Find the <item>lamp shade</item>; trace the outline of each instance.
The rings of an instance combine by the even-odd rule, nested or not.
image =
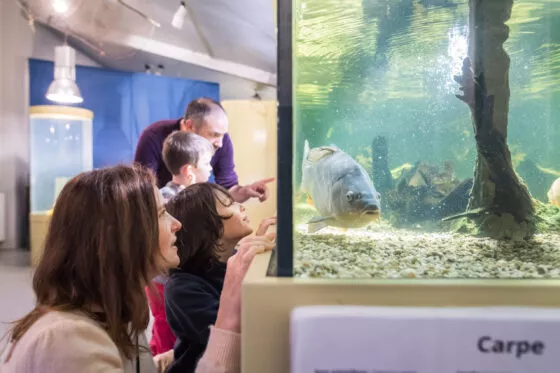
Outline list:
[[[64,46],[55,47],[55,62],[54,79],[47,90],[46,97],[48,100],[61,103],[81,103],[83,100],[79,89],[75,82],[75,50],[65,44]]]
[[[51,101],[62,103],[79,103],[84,102],[79,89],[74,81],[69,79],[59,79],[53,81],[50,85],[47,91],[46,98]]]

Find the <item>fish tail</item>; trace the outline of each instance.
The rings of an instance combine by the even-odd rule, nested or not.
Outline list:
[[[304,143],[304,149],[302,161],[302,173],[306,162],[308,155],[310,151],[309,143],[307,139],[306,139]],[[307,193],[306,192],[303,187],[303,180],[302,180],[299,187],[299,192],[303,194],[303,193]]]

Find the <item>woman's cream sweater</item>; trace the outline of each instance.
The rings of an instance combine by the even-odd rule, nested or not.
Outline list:
[[[129,360],[121,356],[115,344],[106,332],[95,322],[83,314],[71,312],[60,312],[52,311],[41,317],[17,342],[8,347],[7,353],[0,363],[0,373],[92,373],[136,373],[136,358]],[[208,347],[198,363],[195,373],[240,373],[240,335],[212,327]],[[140,366],[140,373],[155,373],[156,369],[144,334],[139,344],[141,345]]]

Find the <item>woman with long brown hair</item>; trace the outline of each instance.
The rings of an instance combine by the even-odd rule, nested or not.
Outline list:
[[[149,310],[144,288],[154,276],[178,265],[179,261],[175,244],[175,234],[182,225],[166,211],[162,198],[156,187],[153,175],[146,169],[134,166],[117,166],[83,173],[70,180],[64,187],[56,201],[44,247],[44,253],[33,277],[33,288],[37,299],[36,308],[15,324],[11,332],[8,354],[0,367],[3,372],[26,373],[95,372],[155,372],[156,368],[149,351],[144,333],[149,321]],[[197,372],[239,372],[240,292],[241,282],[255,253],[269,248],[266,242],[254,241],[246,242],[245,248],[229,261],[224,287],[228,286],[217,320],[211,331],[210,342],[204,355],[198,363]]]

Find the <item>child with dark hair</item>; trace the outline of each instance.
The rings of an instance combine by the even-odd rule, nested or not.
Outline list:
[[[194,133],[178,131],[173,131],[165,140],[163,145],[162,156],[166,166],[172,175],[172,179],[160,190],[165,202],[188,186],[200,182],[208,181],[212,168],[210,162],[214,152],[214,148],[208,140]],[[146,289],[150,308],[154,318],[150,348],[154,356],[163,353],[172,349],[176,338],[167,324],[163,299],[164,287],[168,277],[162,274],[152,280],[154,290]]]
[[[242,240],[254,239],[261,240],[263,245],[268,244],[274,239],[274,234],[264,236],[269,225],[274,224],[275,219],[265,219],[258,229],[256,237],[248,237],[253,231],[243,205],[235,202],[227,190],[217,184],[207,183],[200,183],[187,187],[167,203],[167,210],[180,221],[184,228],[177,232],[177,244],[180,261],[179,268],[171,271],[170,277],[165,287],[165,309],[168,323],[177,338],[174,350],[174,362],[169,368],[169,373],[184,372],[193,372],[208,342],[210,327],[216,320],[226,267],[227,260],[234,254],[235,248]]]

